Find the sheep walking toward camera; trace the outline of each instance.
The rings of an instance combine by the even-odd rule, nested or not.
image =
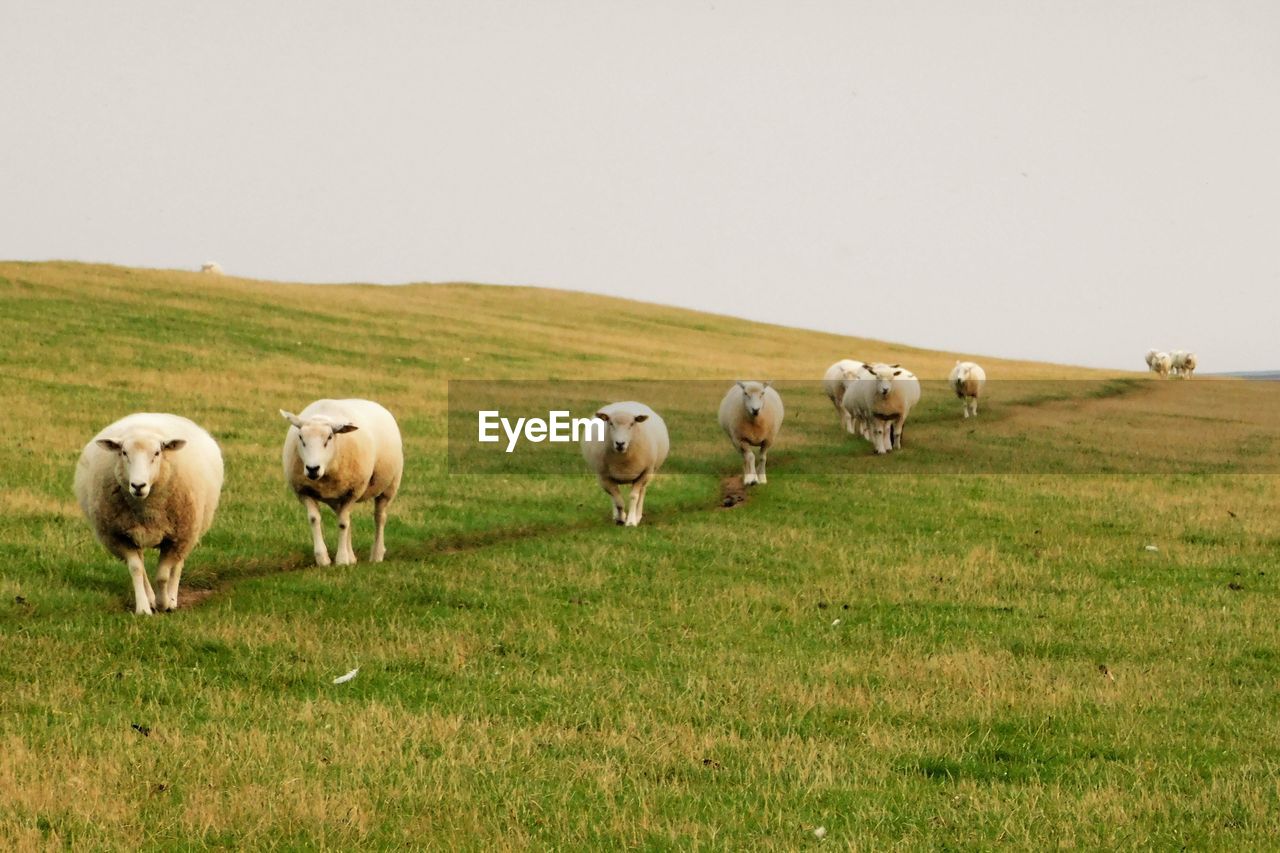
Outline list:
[[[978,412],[978,399],[984,389],[986,377],[983,368],[976,363],[967,361],[963,362],[957,361],[949,377],[949,381],[957,396],[963,401],[965,418],[976,417]]]
[[[863,362],[851,359],[843,359],[830,366],[824,374],[823,385],[826,394],[839,414],[842,426],[846,432],[865,436],[865,425],[858,423],[843,405],[843,399],[848,382],[857,377],[864,366]]]
[[[920,399],[920,384],[914,374],[899,365],[878,363],[864,366],[862,377],[848,383],[843,403],[853,416],[861,419],[869,425],[869,438],[877,455],[901,448],[903,429],[910,411]]]
[[[1167,378],[1170,373],[1172,365],[1172,358],[1168,353],[1162,352],[1156,352],[1150,360],[1150,369],[1161,378]]]
[[[224,275],[224,270],[216,261],[208,261],[201,265],[201,272],[205,274],[216,275]]]
[[[1178,376],[1183,379],[1191,378],[1196,368],[1197,364],[1196,356],[1194,353],[1178,350],[1172,354],[1170,367],[1173,374]]]
[[[583,456],[599,480],[600,485],[612,500],[615,524],[633,527],[638,525],[643,515],[645,497],[648,486],[668,455],[670,446],[667,428],[662,418],[648,406],[634,401],[612,403],[602,408],[594,415],[605,423],[599,435],[588,429],[582,441]],[[624,512],[620,486],[630,484],[629,508]]]
[[[769,382],[740,381],[728,390],[719,407],[719,422],[735,448],[742,453],[744,468],[743,483],[748,486],[767,483],[766,467],[768,450],[775,441],[784,417],[784,409],[781,397]],[[753,447],[759,447],[759,458],[757,462]]]
[[[84,447],[76,468],[73,491],[98,540],[113,555],[126,563],[133,579],[135,613],[150,615],[155,610],[175,610],[178,605],[178,590],[185,561],[211,525],[218,505],[225,472],[219,446],[205,430],[186,418],[164,413],[134,413],[104,428]],[[154,588],[145,571],[144,551],[153,547],[160,550]]]
[[[385,555],[384,532],[389,506],[400,488],[403,470],[403,445],[397,422],[390,412],[375,402],[359,399],[332,400],[324,399],[312,403],[297,415],[281,410],[280,414],[291,423],[283,447],[284,478],[305,509],[312,536],[316,565],[330,565],[318,504],[326,503],[337,516],[339,533],[334,562],[339,565],[354,564],[357,558],[351,544],[351,510],[355,504],[374,500],[375,539],[370,552],[370,561],[381,562]]]

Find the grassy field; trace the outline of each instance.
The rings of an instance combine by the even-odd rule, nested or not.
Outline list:
[[[727,510],[721,493],[739,462],[706,413],[706,445],[684,434],[706,465],[657,479],[638,530],[611,526],[607,500],[589,476],[450,475],[446,449],[447,379],[812,379],[840,356],[903,362],[924,378],[943,378],[957,356],[578,294],[483,286],[311,287],[89,265],[0,263],[0,375],[8,439],[0,444],[0,847],[156,848],[277,847],[587,848],[1273,847],[1280,802],[1279,438],[1280,385],[1231,381],[1170,382],[982,358],[990,377],[1041,381],[992,400],[977,424],[961,422],[959,402],[932,392],[901,454],[872,459],[864,442],[840,435],[827,400],[798,386],[787,397],[797,443],[771,457],[769,485]],[[132,616],[129,574],[94,542],[70,492],[78,451],[100,426],[136,410],[175,410],[205,425],[223,445],[228,477],[217,522],[186,568],[182,610],[149,618]],[[370,396],[397,413],[406,438],[407,473],[388,526],[388,562],[315,569],[303,512],[283,486],[278,457],[286,426],[277,413],[323,396]],[[990,456],[989,474],[936,473],[971,446]],[[363,562],[371,539],[371,511],[355,514],[355,547]],[[358,666],[355,680],[334,686],[332,678]]]

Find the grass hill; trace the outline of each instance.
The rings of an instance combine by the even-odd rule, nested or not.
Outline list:
[[[925,379],[942,379],[959,356],[576,293],[480,285],[306,286],[71,263],[0,263],[0,388],[7,403],[0,453],[0,659],[0,846],[23,847],[412,846],[447,848],[682,846],[789,849],[818,841],[845,846],[1270,846],[1277,807],[1275,686],[1280,675],[1276,506],[1280,491],[1280,386],[1227,380],[1182,382],[981,357],[996,386],[978,424],[959,422],[959,402],[930,386],[901,453],[873,459],[865,443],[843,435],[813,381],[840,356],[903,362]],[[608,525],[608,501],[589,476],[449,473],[446,380],[714,380],[718,389],[748,374],[787,380],[788,421],[766,485],[730,511],[720,499],[739,463],[699,401],[670,418],[686,466],[654,483],[640,529]],[[217,522],[186,567],[182,610],[148,619],[129,615],[129,574],[93,541],[70,491],[81,446],[112,419],[140,410],[178,411],[207,427],[223,445],[228,477]],[[372,510],[355,512],[356,566],[314,568],[304,515],[281,481],[279,454],[286,427],[276,412],[324,396],[371,396],[396,412],[406,439],[406,482],[390,513],[387,563],[367,564]],[[330,682],[358,665],[353,682]]]

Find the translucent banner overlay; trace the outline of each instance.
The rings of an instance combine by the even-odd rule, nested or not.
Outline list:
[[[979,399],[977,417],[963,418],[963,403],[945,380],[921,380],[921,398],[905,421],[901,449],[878,457],[867,439],[846,432],[822,381],[774,380],[785,407],[785,418],[768,458],[769,477],[885,473],[1085,474],[1280,473],[1280,382],[1215,379],[1170,380],[1121,378],[1100,380],[988,380]],[[721,400],[736,386],[733,380],[450,380],[448,387],[448,466],[450,474],[485,475],[583,476],[589,474],[578,441],[551,441],[552,433],[571,438],[576,418],[579,438],[601,406],[618,401],[640,401],[655,410],[666,423],[671,447],[662,474],[726,475],[742,469],[742,457],[719,424]]]

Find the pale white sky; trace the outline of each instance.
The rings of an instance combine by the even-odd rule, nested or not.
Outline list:
[[[297,281],[471,281],[536,284],[616,294],[796,325],[978,353],[1138,368],[1148,347],[1196,349],[1203,371],[1280,368],[1280,5],[1273,2],[847,2],[316,2],[13,2],[0,5],[0,259],[63,258],[190,269],[211,258],[234,274]]]

